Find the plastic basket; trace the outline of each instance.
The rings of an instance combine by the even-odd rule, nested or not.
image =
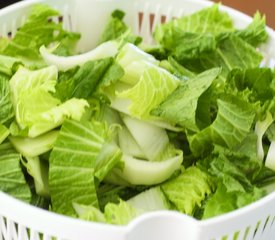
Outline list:
[[[51,240],[55,239],[80,240],[181,240],[224,240],[257,239],[270,240],[275,239],[275,192],[256,202],[243,208],[227,214],[207,220],[199,221],[180,213],[169,211],[162,211],[145,214],[137,218],[126,226],[116,226],[104,224],[87,222],[63,216],[28,205],[0,192],[0,240]],[[82,33],[82,38],[78,46],[78,51],[86,51],[94,47],[111,11],[118,8],[126,12],[125,20],[132,28],[136,34],[140,34],[146,43],[152,41],[151,34],[155,26],[161,22],[190,13],[211,5],[210,1],[194,0],[82,0],[60,0],[56,1],[31,0],[18,3],[4,9],[0,10],[0,35],[12,37],[25,20],[31,5],[38,2],[45,2],[60,11],[63,17],[54,20],[58,21],[62,20],[65,28]],[[274,67],[275,51],[275,33],[268,28],[270,40],[262,49],[265,56],[265,62]],[[221,7],[222,10],[228,12],[234,20],[236,27],[242,28],[251,22],[251,18],[239,12],[227,7]]]

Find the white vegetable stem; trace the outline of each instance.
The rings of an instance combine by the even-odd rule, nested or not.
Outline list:
[[[136,159],[130,156],[123,155],[124,164],[123,172],[119,169],[114,169],[115,172],[121,177],[131,184],[136,185],[152,185],[161,183],[168,179],[176,170],[180,169],[183,158],[181,153],[172,158],[159,162],[150,162]]]
[[[128,204],[137,209],[141,209],[146,212],[150,211],[161,210],[169,210],[169,203],[164,194],[160,188],[161,187],[153,187],[155,188],[151,188],[148,190],[144,191],[133,197],[128,200],[127,201]]]
[[[119,145],[123,153],[124,153],[131,156],[143,159],[146,158],[144,154],[129,131],[126,127],[123,127],[118,133]]]
[[[271,170],[275,171],[275,141],[272,141],[270,145],[266,159],[265,165],[266,167],[271,169]]]
[[[92,50],[88,52],[78,55],[66,57],[62,56],[59,56],[51,53],[44,45],[40,47],[40,51],[41,55],[45,62],[49,65],[54,65],[61,71],[67,71],[67,70],[76,66],[80,66],[90,60],[96,60],[109,57],[114,57],[118,52],[119,44],[115,41],[110,41],[103,43]]]
[[[12,144],[16,150],[26,157],[35,157],[40,155],[52,149],[55,142],[58,136],[59,132],[59,131],[54,130],[46,133],[35,138],[30,138],[18,137],[10,136],[9,139]]]
[[[167,134],[165,130],[154,125],[153,124],[124,115],[123,120],[123,121],[127,127],[133,137],[141,149],[146,157],[149,161],[157,161],[160,159],[158,159],[166,148],[169,143],[169,139]]]

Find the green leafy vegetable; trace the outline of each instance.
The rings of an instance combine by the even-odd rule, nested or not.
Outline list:
[[[19,126],[19,130],[27,130],[27,135],[30,137],[35,137],[40,135],[61,125],[67,116],[73,119],[80,120],[88,104],[85,100],[79,99],[70,99],[62,104],[59,99],[53,97],[51,93],[55,91],[55,86],[57,79],[57,69],[53,66],[34,71],[29,70],[21,66],[18,71],[13,76],[9,83],[10,84],[12,100],[14,109],[16,109],[15,116],[16,114],[16,122]]]
[[[186,61],[183,59],[176,59],[181,63],[190,70],[196,72],[200,72],[204,70],[216,67],[222,67],[222,73],[220,77],[225,81],[229,72],[235,68],[245,68],[243,69],[250,68],[259,67],[263,57],[258,51],[240,38],[234,35],[230,35],[224,38],[223,38],[218,42],[216,50],[211,52],[212,53],[203,54],[200,58],[196,58],[191,61]]]
[[[3,125],[0,123],[0,144],[7,138],[10,133],[8,129]]]
[[[0,117],[0,123],[2,123],[2,124],[10,122],[11,120],[14,116],[14,112],[12,103],[11,98],[11,92],[9,86],[9,82],[7,79],[3,78],[0,77]]]
[[[94,121],[92,122],[85,121],[79,122],[70,120],[66,120],[62,126],[62,127],[50,157],[49,184],[51,194],[53,210],[68,215],[75,215],[72,205],[73,202],[80,204],[98,206],[98,202],[95,187],[95,176],[101,180],[112,167],[120,160],[119,156],[115,157],[111,154],[118,150],[112,148],[107,151],[104,144],[109,142],[110,134],[109,130],[106,124]]]
[[[62,28],[62,23],[57,23],[54,21],[49,21],[50,18],[59,16],[59,12],[55,10],[46,5],[37,4],[33,6],[31,13],[26,22],[17,32],[13,39],[9,41],[6,47],[2,51],[3,54],[10,56],[18,56],[29,59],[36,60],[40,58],[39,50],[40,46],[44,45],[47,46],[51,43],[58,42],[62,45],[63,53],[65,49],[69,54],[73,50],[72,47],[80,37],[80,35],[76,33],[72,33],[67,31]]]
[[[141,76],[145,70],[151,66],[151,64],[157,65],[158,61],[151,55],[146,53],[139,48],[133,45],[134,44],[126,43],[122,48],[116,58],[117,63],[122,67],[124,71],[124,76],[119,80],[127,84],[133,85],[139,82]]]
[[[220,69],[211,69],[191,79],[184,82],[173,92],[167,97],[165,101],[160,104],[157,108],[153,110],[153,114],[161,117],[170,122],[172,122],[192,131],[196,132],[199,130],[197,125],[196,112],[199,99],[202,94],[209,88],[212,83],[218,76],[220,72]]]
[[[20,154],[17,153],[8,142],[0,144],[0,177],[1,175],[0,182],[0,190],[9,194],[14,197],[29,203],[31,199],[31,194],[30,189],[26,181],[20,165]]]
[[[193,14],[189,15],[185,17],[173,20],[165,24],[163,24],[157,27],[154,33],[154,36],[157,41],[161,43],[164,37],[170,34],[170,31],[177,29],[187,32],[194,33],[210,33],[217,34],[221,32],[234,31],[233,23],[231,19],[227,13],[219,11],[219,5],[215,3],[212,7],[206,8]]]
[[[139,82],[131,88],[127,90],[117,93],[117,98],[122,98],[129,99],[131,102],[128,108],[131,115],[140,118],[145,118],[143,119],[149,118],[151,110],[159,104],[172,92],[174,91],[179,84],[179,80],[168,72],[160,68],[156,67],[152,65],[152,66],[144,71]],[[139,107],[141,104],[142,108]]]
[[[39,159],[39,157],[26,157],[21,160],[22,163],[25,167],[30,176],[32,176],[34,180],[35,188],[36,193],[40,196],[46,197],[49,198],[50,196],[48,182],[48,172],[49,168],[47,163],[42,160]]]
[[[241,143],[250,131],[251,129],[255,114],[251,105],[244,101],[235,97],[228,96],[223,99],[218,100],[218,111],[217,116],[215,120],[210,126],[195,134],[191,136],[189,141],[191,150],[192,150],[193,154],[198,155],[203,154],[211,148],[211,143],[214,143],[223,146],[227,147],[231,149]]]
[[[268,35],[266,31],[266,25],[265,17],[262,17],[260,13],[258,11],[255,15],[252,23],[248,25],[245,29],[236,31],[236,35],[240,37],[247,42],[255,47],[262,43],[266,42],[268,38]]]
[[[189,215],[192,215],[194,211],[196,206],[201,206],[202,202],[205,198],[207,194],[208,195],[214,190],[215,186],[214,182],[210,175],[209,175],[203,171],[196,167],[190,167],[182,172],[179,176],[163,184],[161,187],[163,191],[167,197],[175,206],[178,210]]]
[[[119,201],[121,202],[117,205],[117,204],[110,203],[105,206],[104,214],[107,222],[110,223],[120,225],[125,225],[128,223],[138,215],[138,214],[135,208],[123,201]]]
[[[56,95],[63,101],[73,98],[73,97],[77,98],[81,98],[88,99],[92,94],[95,90],[102,79],[105,73],[112,63],[112,58],[105,58],[105,59],[94,61],[88,61],[75,72],[73,72],[73,75],[66,79],[58,82],[56,87],[57,89]]]
[[[269,55],[262,54],[260,45],[268,40],[264,17],[257,13],[249,25],[242,29],[236,29],[230,16],[216,4],[189,15],[173,19],[154,28],[154,44],[140,46],[141,38],[134,35],[124,20],[125,13],[116,9],[110,17],[106,26],[102,28],[99,45],[85,53],[77,53],[74,46],[81,35],[63,30],[62,18],[59,12],[45,5],[36,4],[24,23],[11,38],[0,39],[0,190],[29,203],[51,211],[85,220],[110,224],[126,225],[136,217],[147,212],[162,210],[175,210],[198,219],[205,219],[229,212],[256,201],[274,190],[275,174],[275,70],[266,66]]]
[[[93,206],[89,205],[83,205],[75,203],[73,203],[74,210],[75,210],[79,218],[87,221],[102,222],[106,222],[106,219],[103,213],[98,209]]]
[[[138,45],[142,40],[142,38],[138,36],[134,36],[131,32],[131,29],[124,23],[123,19],[125,15],[126,14],[122,11],[117,9],[118,10],[113,11],[111,15],[111,17],[105,27],[102,34],[101,33],[100,43],[102,43],[111,40],[117,39],[121,39],[127,42],[130,42],[136,45]]]
[[[204,212],[203,217],[203,219],[209,218],[211,217],[220,215],[234,210],[249,204],[257,200],[263,196],[263,191],[259,189],[255,188],[251,192],[245,193],[247,192],[241,192],[237,191],[233,192],[227,192],[224,186],[220,187],[218,187],[218,188],[213,196],[207,201]]]

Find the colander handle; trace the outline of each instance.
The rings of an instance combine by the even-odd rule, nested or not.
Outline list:
[[[136,219],[128,225],[128,233],[126,236],[126,240],[150,240],[154,239],[161,240],[174,240],[193,239],[197,239],[198,232],[197,225],[197,220],[185,215],[176,212],[170,211],[160,211],[146,214]]]

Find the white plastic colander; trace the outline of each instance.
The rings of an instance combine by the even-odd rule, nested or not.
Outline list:
[[[0,240],[51,240],[55,239],[62,240],[169,240],[238,240],[242,239],[251,240],[271,240],[275,239],[275,192],[256,202],[243,208],[227,214],[207,220],[199,221],[180,213],[169,211],[161,211],[149,213],[138,217],[126,226],[118,226],[87,222],[63,216],[31,206],[0,192]],[[92,49],[98,41],[99,36],[111,12],[118,8],[126,12],[125,20],[135,33],[141,35],[146,43],[150,43],[152,39],[151,34],[155,26],[162,22],[191,13],[213,4],[209,1],[197,0],[77,0],[30,0],[21,2],[4,9],[0,10],[0,35],[12,37],[25,20],[32,4],[39,2],[44,2],[60,11],[63,17],[54,20],[63,22],[65,29],[80,32],[82,36],[77,49],[82,52]],[[275,51],[275,33],[269,28],[270,41],[262,49],[265,56],[265,62],[274,67]],[[228,12],[233,19],[236,27],[242,28],[251,22],[251,18],[237,11],[227,7],[221,7],[221,10]]]

